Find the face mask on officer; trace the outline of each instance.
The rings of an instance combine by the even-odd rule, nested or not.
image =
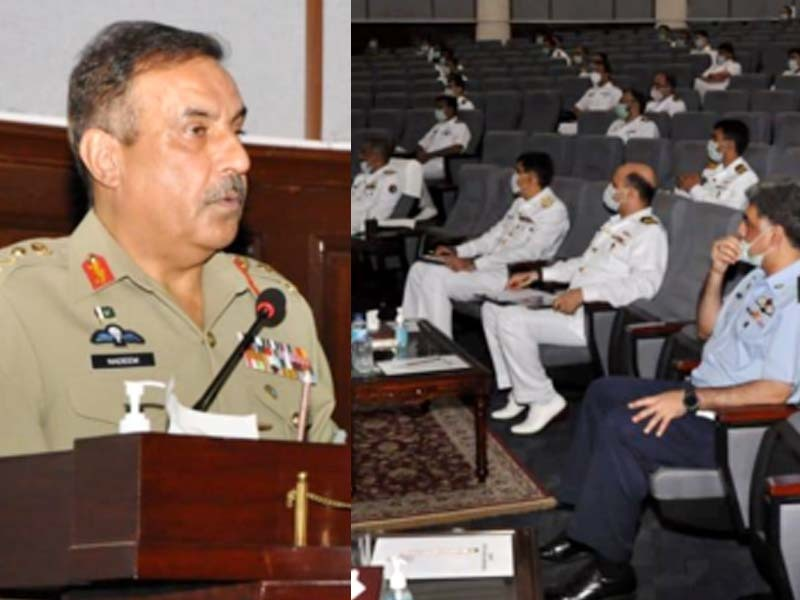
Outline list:
[[[599,84],[601,80],[601,76],[599,72],[593,70],[592,72],[591,70],[589,77],[593,85],[595,86],[599,85]]]
[[[757,268],[762,266],[764,258],[768,252],[768,250],[763,251],[762,253],[756,254],[752,253],[752,247],[760,238],[771,231],[772,227],[768,228],[757,235],[756,238],[749,242],[744,239],[740,240],[740,254],[739,261],[749,264]]]
[[[717,163],[721,163],[723,159],[723,154],[720,148],[718,143],[713,139],[708,141],[707,147],[707,151],[709,159],[713,162]]]
[[[366,160],[361,160],[359,164],[360,164],[360,169],[363,174],[370,174],[371,172],[371,168],[369,164]]]
[[[612,212],[616,213],[619,211],[620,203],[618,199],[618,193],[616,189],[610,182],[605,189],[603,195],[603,202],[606,208]]]
[[[510,180],[510,185],[512,192],[515,197],[520,195],[520,190],[517,173],[512,173]]]
[[[705,38],[701,37],[696,37],[694,41],[694,44],[697,49],[703,49],[707,44]]]
[[[797,71],[800,64],[797,59],[792,58],[788,60],[788,69],[791,71]]]
[[[657,86],[653,86],[651,89],[650,94],[651,97],[654,101],[659,102],[665,98],[663,97],[665,97],[663,93]]]
[[[441,123],[447,120],[447,116],[443,108],[436,108],[434,111],[434,115],[437,122]]]
[[[573,63],[577,65],[579,65],[583,63],[583,57],[581,54],[577,54],[573,56]]]
[[[615,105],[615,112],[618,119],[627,120],[630,114],[630,110],[627,104],[621,103]]]

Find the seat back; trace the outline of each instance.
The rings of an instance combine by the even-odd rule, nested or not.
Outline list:
[[[748,108],[748,92],[743,90],[729,90],[712,90],[707,92],[703,99],[703,110],[722,114],[723,113],[735,111],[746,111]]]
[[[677,96],[684,101],[687,111],[701,111],[701,101],[698,92],[691,87],[676,87]]]
[[[745,151],[744,156],[746,161],[756,173],[761,180],[767,177],[768,167],[768,159],[771,146],[764,143],[750,143]]]
[[[397,109],[393,109],[373,108],[369,113],[368,119],[369,127],[386,130],[390,132],[392,143],[394,147],[402,137],[402,133],[406,118],[405,115],[405,110]]]
[[[503,167],[510,167],[514,165],[516,160],[521,153],[525,142],[525,132],[516,130],[510,131],[487,131],[484,138],[482,157],[482,162],[484,163],[497,165]]]
[[[610,125],[616,118],[615,111],[584,111],[579,114],[577,121],[577,131],[578,135],[605,135]]]
[[[800,104],[800,96],[796,92],[785,90],[758,90],[751,93],[750,109],[754,111],[762,111],[772,113],[791,111],[797,111]]]
[[[464,154],[476,154],[482,140],[484,132],[484,116],[483,111],[477,109],[466,111],[460,111],[458,115],[458,119],[464,122],[468,127],[471,133],[471,137],[466,149],[464,150]]]
[[[671,138],[671,118],[668,112],[648,112],[644,115],[653,121],[656,125],[659,131],[660,138]]]
[[[483,233],[487,228],[484,224],[483,218],[486,208],[491,183],[491,176],[495,173],[496,167],[489,165],[470,163],[462,166],[458,176],[458,194],[454,205],[448,214],[444,227],[446,234],[453,237],[474,237]]]
[[[774,145],[783,148],[794,146],[800,146],[800,115],[796,112],[779,112],[774,115]]]
[[[673,142],[672,147],[672,173],[675,178],[681,175],[689,173],[698,173],[702,171],[709,160],[707,149],[707,141],[693,140],[682,140]]]
[[[659,138],[655,139],[637,138],[631,138],[625,146],[624,157],[624,163],[633,162],[643,163],[650,166],[655,172],[658,178],[659,184],[667,181],[671,173],[672,164],[671,149],[671,142],[667,139]]]
[[[507,90],[503,91],[490,91],[485,94],[485,107],[486,113],[485,117],[486,129],[491,130],[508,130],[515,129],[518,124],[521,112],[521,93],[516,90]]]
[[[601,198],[608,182],[587,182],[575,183],[577,179],[556,177],[553,183],[553,188],[557,195],[564,201],[569,213],[570,223],[570,228],[557,253],[557,258],[569,258],[582,255],[587,248],[592,238],[599,229],[612,215],[604,206]]]
[[[524,147],[524,151],[535,151],[547,153],[553,161],[555,174],[559,176],[569,176],[572,172],[575,138],[571,136],[565,136],[555,133],[535,133],[526,139]]]
[[[560,94],[554,90],[541,89],[534,91],[525,91],[523,95],[523,104],[522,117],[519,128],[527,132],[554,132],[561,106]]]
[[[746,111],[735,111],[724,114],[722,118],[739,120],[747,125],[749,132],[749,139],[750,143],[760,143],[769,144],[771,140],[771,114],[766,112]]]
[[[728,89],[733,90],[761,90],[769,88],[770,75],[763,73],[744,73],[740,75],[731,77],[730,80]]]
[[[575,138],[575,155],[572,172],[572,176],[588,180],[608,182],[611,178],[615,169],[622,163],[624,148],[623,140],[602,135],[582,135]]]
[[[433,127],[436,122],[433,110],[429,108],[413,108],[405,111],[405,122],[403,130],[403,134],[399,145],[409,152],[413,152],[416,148],[421,138]]]
[[[789,178],[796,179],[800,178],[800,147],[795,147],[783,148],[776,146],[770,148],[767,161],[767,178],[772,179]]]
[[[682,113],[677,113],[672,117],[671,122],[672,140],[707,140],[711,138],[714,123],[720,119],[715,112],[706,111],[700,112],[689,111]]]

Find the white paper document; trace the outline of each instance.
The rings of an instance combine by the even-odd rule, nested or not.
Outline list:
[[[168,385],[165,405],[169,420],[168,434],[177,434],[242,439],[259,439],[257,419],[256,414],[246,415],[226,415],[202,412],[183,406],[178,400],[174,393],[174,381],[171,380]]]
[[[538,290],[526,289],[520,290],[504,290],[480,296],[479,299],[503,305],[521,305],[533,309],[544,309],[552,307],[552,303],[555,296],[550,293]]]
[[[469,364],[455,354],[448,354],[446,355],[434,355],[422,357],[410,358],[397,358],[384,361],[379,361],[375,364],[382,373],[389,376],[414,374],[464,369],[469,368]]]
[[[405,218],[396,218],[392,219],[379,219],[377,224],[381,227],[390,228],[403,228],[414,229],[416,223],[415,219]]]
[[[448,579],[506,577],[514,577],[513,531],[498,531],[469,534],[436,535],[424,536],[390,536],[377,538],[371,562],[373,566],[387,566],[392,556],[399,556],[407,563],[403,570],[409,579]],[[388,577],[390,569],[384,568],[384,574]]]
[[[366,589],[364,585],[359,579],[359,571],[356,569],[351,569],[351,600],[357,599]]]

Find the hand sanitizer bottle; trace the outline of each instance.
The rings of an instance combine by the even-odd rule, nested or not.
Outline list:
[[[125,389],[129,405],[129,410],[119,422],[119,433],[138,433],[151,431],[151,425],[149,420],[141,409],[141,399],[146,387],[166,388],[165,384],[161,382],[143,380],[145,381],[125,381]]]
[[[398,556],[394,556],[389,559],[392,565],[392,573],[389,582],[389,587],[384,594],[382,600],[413,600],[413,596],[407,585],[407,579],[401,568],[407,563]]]
[[[397,308],[395,323],[395,339],[397,346],[398,354],[400,355],[404,352],[408,345],[408,331],[405,325],[403,311],[401,307]]]

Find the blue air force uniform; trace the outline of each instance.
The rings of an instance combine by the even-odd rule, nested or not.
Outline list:
[[[613,561],[626,562],[630,559],[642,502],[649,492],[649,475],[660,466],[711,468],[716,467],[713,412],[702,411],[673,420],[661,438],[642,433],[647,421],[633,423],[630,418],[636,413],[626,406],[635,399],[682,387],[682,382],[645,380],[623,377],[607,377],[596,381],[589,387],[582,406],[559,499],[576,507],[567,531],[568,536],[591,547],[602,556]],[[727,297],[718,315],[712,335],[705,345],[701,364],[691,373],[691,383],[698,388],[733,386],[760,380],[785,382],[794,386],[788,403],[797,403],[800,377],[800,260],[768,277],[762,269],[753,269]]]

